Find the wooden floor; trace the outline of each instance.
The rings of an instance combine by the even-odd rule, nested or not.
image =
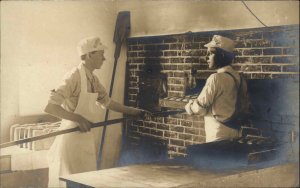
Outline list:
[[[141,187],[145,188],[150,187],[207,187],[211,186],[222,187],[226,186],[235,187],[246,187],[242,185],[245,185],[252,187],[259,187],[262,185],[269,187],[291,187],[298,184],[298,173],[299,175],[298,165],[292,164],[281,165],[273,167],[253,170],[240,169],[228,172],[205,171],[182,165],[158,164],[141,164],[139,165],[135,165],[110,169],[76,174],[62,177],[61,179],[67,182],[68,186],[76,187]],[[276,177],[276,180],[273,180],[272,177]]]

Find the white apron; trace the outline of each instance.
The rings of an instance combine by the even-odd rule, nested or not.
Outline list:
[[[233,139],[238,137],[238,130],[230,128],[224,125],[218,121],[212,116],[206,116],[204,117],[205,123],[205,128],[206,138],[206,142],[210,142],[224,140],[228,140]]]
[[[66,187],[65,183],[59,180],[59,176],[83,172],[96,170],[96,158],[97,154],[96,151],[96,147],[94,137],[91,131],[83,133],[79,132],[75,132],[57,136],[54,142],[49,151],[48,161],[49,165],[49,180],[48,187]],[[95,123],[99,122],[103,119],[100,114],[102,108],[98,105],[96,105],[96,100],[98,96],[98,93],[87,93],[87,80],[85,70],[82,64],[79,69],[81,80],[81,90],[78,103],[74,113],[81,115],[91,122]],[[60,130],[65,129],[76,127],[77,123],[72,121],[66,120],[62,120]]]

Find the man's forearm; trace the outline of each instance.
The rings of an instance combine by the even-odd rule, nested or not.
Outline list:
[[[107,107],[108,109],[118,112],[127,114],[132,115],[135,113],[135,108],[127,106],[124,105],[117,102],[113,100],[112,100],[108,106]]]
[[[58,105],[49,103],[46,107],[44,111],[47,113],[48,113],[54,116],[59,118],[68,120],[77,122],[78,120],[78,115],[74,113],[70,112],[67,111],[60,106]]]

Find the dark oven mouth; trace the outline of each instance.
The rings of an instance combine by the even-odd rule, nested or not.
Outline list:
[[[167,82],[167,76],[164,74],[149,74],[145,73],[140,76],[139,91],[137,97],[137,106],[141,108],[145,109],[153,113],[158,113],[164,111],[171,110],[168,108],[177,109],[183,109],[185,104],[191,99],[195,99],[198,96],[205,84],[206,80],[193,78],[191,79],[185,79],[184,86],[183,85],[184,91],[180,91],[185,95],[181,96],[168,96],[168,92],[169,90]]]
[[[159,105],[159,99],[167,97],[168,93],[167,84],[167,77],[165,74],[159,73],[150,72],[144,71],[140,76],[139,87],[139,91],[137,95],[137,106],[141,108],[145,109],[151,112],[156,112],[161,111],[161,107]]]

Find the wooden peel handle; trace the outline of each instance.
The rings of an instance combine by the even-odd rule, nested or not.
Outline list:
[[[12,146],[29,142],[31,142],[52,137],[59,135],[65,134],[73,132],[79,131],[79,127],[75,127],[75,128],[66,129],[53,132],[47,134],[41,135],[34,137],[27,138],[18,140],[16,141],[8,142],[0,144],[0,148],[4,148]],[[120,119],[109,120],[92,124],[91,128],[94,128],[103,126],[110,125],[122,122],[127,118],[118,118]]]

